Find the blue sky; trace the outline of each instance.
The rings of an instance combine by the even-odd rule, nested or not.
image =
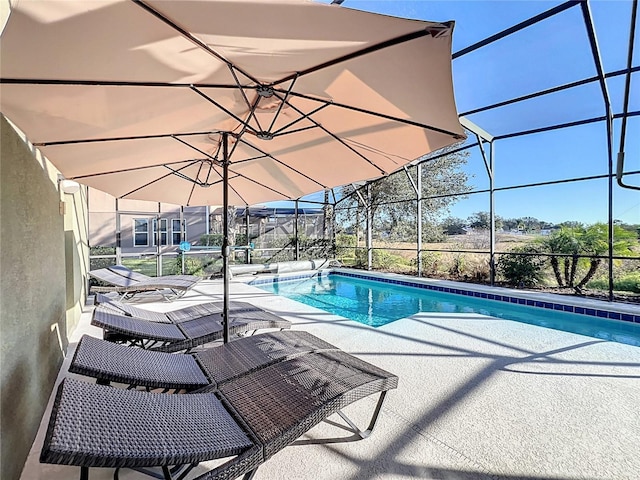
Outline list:
[[[460,113],[501,101],[594,76],[596,72],[580,7],[574,7],[551,18],[453,61],[454,85],[458,109]],[[608,170],[605,123],[592,124],[495,141],[495,188],[581,177],[605,175]],[[543,1],[372,1],[346,0],[341,8],[351,8],[384,14],[426,20],[456,22],[453,45],[455,52],[562,3]],[[571,220],[589,224],[608,220],[607,179],[495,192],[496,214],[506,218],[529,216],[556,223]],[[598,83],[584,86],[467,117],[495,136],[561,123],[576,121],[604,115],[604,105]],[[627,45],[631,0],[597,0],[590,3],[605,72],[626,68]],[[621,188],[616,185],[614,189],[614,218],[629,223],[640,223],[640,192]],[[640,170],[640,117],[633,117],[627,125],[626,171]],[[489,211],[488,194],[477,194],[457,203],[450,212],[453,216],[465,218],[477,211]],[[489,188],[483,160],[476,149],[472,149],[466,170],[472,177],[471,184],[477,189]],[[621,113],[623,94],[623,76],[607,81],[614,113]],[[640,111],[640,72],[632,77],[631,111]],[[640,65],[640,34],[636,33],[634,66]],[[614,123],[614,162],[618,149],[620,121]],[[628,178],[628,183],[640,184],[640,174]]]

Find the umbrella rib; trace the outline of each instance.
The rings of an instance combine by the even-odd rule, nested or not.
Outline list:
[[[71,177],[68,179],[73,180],[77,180],[92,177],[97,177],[107,175],[137,171],[143,170],[151,168],[164,167],[168,167],[169,165],[178,164],[186,162],[189,162],[189,164],[181,168],[187,168],[195,163],[203,161],[202,159],[192,159],[190,160],[184,160],[173,162],[158,164],[149,165],[129,168],[102,172],[82,175]]]
[[[230,183],[228,186],[240,199],[243,202],[247,205],[247,202],[243,195],[241,195]],[[215,172],[219,174],[220,176],[219,172]],[[280,192],[275,192],[278,193]],[[248,178],[247,180],[249,180]]]
[[[231,169],[230,172],[234,175],[233,179],[239,177],[244,179],[254,184],[271,191],[285,198],[290,198],[289,196],[269,186],[251,178],[245,175]],[[243,196],[231,185],[228,186],[236,193],[240,199],[246,203],[246,201]],[[216,185],[222,182],[222,178],[210,184],[211,186]],[[214,169],[219,176],[221,174]]]
[[[334,59],[287,76],[279,80],[269,83],[271,87],[285,82],[295,77],[304,76],[349,60],[363,56],[370,53],[423,37],[429,35],[435,35],[434,31],[442,32],[451,28],[450,23],[442,23],[440,26],[436,25],[431,26],[419,31],[413,32],[367,47],[363,49]]]
[[[191,187],[187,200],[187,205],[189,205],[193,196],[195,190],[196,184],[196,183],[192,181]],[[186,176],[177,172],[175,174],[181,177],[181,178],[185,178]],[[202,168],[202,162],[196,176],[196,178],[197,178]],[[191,180],[189,179],[187,178],[187,180]]]
[[[187,88],[193,85],[199,88],[234,89],[238,89],[238,85],[220,84],[184,83],[154,82],[130,81],[98,80],[40,79],[0,78],[0,84],[37,85],[79,86],[117,86],[130,87]],[[252,89],[256,89],[259,87],[249,85],[241,88]]]
[[[294,120],[288,124],[273,132],[273,136],[277,136],[284,130],[307,118],[330,105],[332,103],[328,102],[323,104],[319,107],[304,115]],[[289,133],[288,131],[284,133]]]
[[[279,115],[293,88],[298,77],[297,73],[291,83],[285,96],[283,101],[281,101],[269,127],[268,131],[271,132]]]
[[[261,187],[271,191],[286,198],[290,198],[289,196],[271,187],[251,178],[244,175],[235,171],[232,172],[237,176],[240,177]],[[239,197],[243,198],[242,196]]]
[[[197,184],[196,182],[192,180],[192,183],[191,190],[188,197],[187,204],[189,204],[192,198]],[[204,165],[204,163],[201,163],[201,164],[196,175],[196,179],[199,178],[201,172]],[[206,185],[210,186],[212,184],[207,183],[201,184],[201,186]],[[212,168],[211,163],[209,165],[210,169]],[[207,175],[207,182],[209,177]]]
[[[316,125],[310,125],[312,126],[302,127],[297,129],[291,130],[281,133],[275,134],[274,132],[273,137],[278,137],[291,134],[294,133],[298,133],[302,131],[318,128],[318,126]]]
[[[246,126],[249,122],[251,117],[254,118],[259,128],[261,128],[258,118],[255,115],[255,108],[257,107],[260,97],[258,96],[255,101],[252,105],[245,93],[244,88],[240,83],[238,78],[234,69],[230,67],[230,70],[233,76],[235,81],[236,81],[237,87],[240,91],[249,112],[247,120],[242,123]],[[249,88],[255,88],[254,86]]]
[[[164,15],[147,4],[142,0],[131,0],[136,4],[160,20],[171,28],[179,32],[182,36],[227,65],[230,69],[236,69],[253,82],[259,84],[260,82],[251,75],[235,65],[218,53],[197,37],[181,27]]]
[[[214,168],[214,164],[210,163],[209,166],[208,172],[206,174],[205,184],[207,185],[211,185],[211,183],[209,183],[211,177],[211,173],[212,171],[216,173],[219,176],[221,176],[218,171]],[[198,177],[200,173],[200,171],[203,169],[201,168],[199,172],[198,173]]]
[[[455,132],[450,131],[429,125],[423,124],[412,120],[396,117],[382,113],[376,112],[358,107],[335,102],[331,101],[330,105],[370,115],[389,120],[391,120],[410,125],[429,130],[439,133],[451,136],[456,139],[460,140],[465,138],[465,137]],[[304,94],[297,92],[291,92],[291,95],[301,98],[311,100],[318,102],[327,102],[324,100],[320,99]],[[281,89],[274,89],[274,92],[285,93],[285,90]]]
[[[245,126],[239,134],[242,135],[247,128],[249,128],[249,122],[252,116],[253,117],[258,127],[258,132],[263,130],[258,118],[255,114],[255,111],[258,106],[260,102],[261,96],[257,95],[253,103],[249,106],[249,110],[247,120],[242,124]],[[257,131],[252,129],[255,133]]]
[[[198,148],[179,138],[175,136],[170,137],[173,138],[179,142],[192,149],[204,155],[210,159],[216,161],[217,161],[217,158]]]
[[[166,165],[161,165],[170,170],[170,172],[155,179],[145,184],[140,186],[129,192],[123,195],[122,195],[121,199],[151,185],[160,181],[172,175],[176,175],[189,181],[193,182],[193,180],[183,174],[178,170],[174,170]],[[180,170],[184,169],[189,167],[190,165],[181,168]]]
[[[114,137],[91,139],[82,139],[48,142],[34,142],[33,145],[37,147],[42,147],[64,145],[82,144],[89,143],[97,143],[115,141],[140,140],[148,139],[171,138],[175,138],[183,136],[187,136],[208,135],[214,133],[220,133],[217,131],[206,131],[202,132],[177,133],[163,134],[148,135],[119,137]]]
[[[335,134],[324,127],[319,123],[310,117],[309,120],[315,124],[319,128],[344,146],[360,157],[378,170],[382,175],[386,175],[389,172],[386,172],[362,154],[349,145]],[[287,102],[289,106],[299,113],[299,114],[303,115],[305,114],[295,106],[288,102]]]
[[[238,139],[238,141],[243,143],[251,148],[253,148],[266,157],[270,158],[277,163],[289,169],[299,175],[309,180],[324,189],[327,187],[316,180],[303,173],[296,169],[290,166],[254,145],[248,142],[243,139]],[[242,161],[234,162],[235,164],[239,163],[243,163],[252,159]]]
[[[245,121],[226,108],[204,93],[200,91],[197,87],[191,85],[189,88],[200,96],[214,105],[218,108],[226,113],[237,121],[244,125],[244,126],[252,131],[257,134],[258,132]]]

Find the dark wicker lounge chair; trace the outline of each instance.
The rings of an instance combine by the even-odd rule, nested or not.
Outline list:
[[[157,280],[164,281],[169,281],[184,282],[187,284],[200,282],[201,277],[190,275],[171,275],[155,277],[151,277],[138,272],[136,272],[122,265],[113,265],[115,266],[106,267],[111,271],[124,277],[135,281],[144,282]]]
[[[94,304],[102,308],[106,308],[121,314],[132,317],[159,323],[179,323],[182,321],[190,320],[213,314],[218,314],[222,312],[222,302],[208,302],[184,307],[174,310],[166,312],[159,312],[135,306],[129,303],[125,303],[104,294],[97,293],[94,298]]]
[[[185,321],[192,320],[211,315],[220,315],[223,309],[223,302],[219,301],[209,302],[187,306],[167,312],[161,312],[153,311],[116,300],[101,294],[95,294],[95,304],[124,315],[159,323],[181,323]],[[262,319],[272,319],[272,314],[256,306],[246,302],[238,301],[229,301],[229,315],[232,320],[240,316],[245,318]]]
[[[244,475],[245,480],[251,478],[260,465],[314,426],[351,403],[374,394],[380,395],[367,430],[354,432],[361,438],[366,438],[375,425],[387,391],[397,387],[398,377],[341,351],[324,351],[299,356],[266,366],[218,385],[207,387],[210,392],[179,395],[172,395],[119,389],[66,378],[58,389],[41,455],[41,462],[81,466],[81,479],[87,479],[89,467],[134,468],[161,467],[165,479],[171,479],[176,466],[184,465],[187,471],[202,461],[233,456],[215,469],[198,476],[197,480],[233,479]]]
[[[181,296],[198,283],[201,279],[200,277],[185,275],[178,275],[155,277],[150,277],[133,271],[121,266],[114,266],[110,267],[89,271],[89,275],[99,281],[109,285],[105,286],[92,286],[91,289],[94,293],[109,292],[114,292],[120,295],[120,299],[127,299],[132,297],[137,294],[145,292],[155,292],[161,294],[165,299],[170,300]]]
[[[201,350],[192,354],[175,354],[132,348],[84,335],[77,346],[69,368],[69,372],[95,378],[101,384],[120,383],[131,387],[159,388],[178,391],[182,390],[191,391],[211,385],[216,386],[242,375],[275,363],[313,352],[337,350],[336,347],[304,331],[280,331],[241,338],[229,343]]]
[[[190,319],[182,320],[176,323],[163,323],[141,319],[126,315],[105,307],[99,306],[94,309],[91,324],[102,328],[104,339],[114,342],[123,343],[148,349],[166,352],[174,352],[187,351],[195,347],[209,343],[223,338],[223,329],[221,312]],[[247,307],[246,309],[230,310],[230,327],[229,331],[231,335],[240,335],[266,328],[287,329],[291,328],[291,323],[271,313],[260,309]]]

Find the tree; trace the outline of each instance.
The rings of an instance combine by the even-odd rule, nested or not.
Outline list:
[[[614,220],[614,224],[621,227],[623,229],[630,232],[635,234],[638,239],[640,239],[640,224],[627,224],[620,220]]]
[[[503,222],[503,228],[504,228],[509,231],[515,230],[519,228],[520,223],[518,219],[504,219]]]
[[[470,216],[469,216],[467,220],[470,226],[475,229],[482,229],[482,230],[490,228],[490,217],[489,212],[476,212]]]
[[[443,231],[446,235],[460,235],[466,233],[465,227],[466,225],[466,221],[462,219],[453,217],[448,217],[443,220],[441,227]]]
[[[473,188],[468,184],[469,176],[460,169],[467,162],[468,152],[457,152],[441,157],[424,161],[421,168],[422,176],[423,217],[422,219],[425,239],[441,236],[438,219],[447,214],[451,206]],[[417,168],[411,167],[407,170],[411,180],[407,176],[407,172],[402,170],[370,183],[372,213],[374,217],[374,231],[378,234],[398,240],[412,239],[416,228],[416,194],[411,182],[417,183]],[[351,209],[340,218],[345,225],[356,217],[365,218],[365,206],[360,202],[353,186],[345,186],[342,191],[344,205],[339,206],[343,212],[345,207],[357,208],[357,213]],[[359,193],[366,198],[365,188],[361,188]],[[462,196],[448,196],[453,193]]]
[[[476,212],[467,219],[468,224],[473,228],[480,230],[489,230],[491,226],[490,219],[490,212]],[[502,218],[496,215],[494,219],[495,226],[496,230],[502,228],[503,223]]]
[[[608,226],[603,223],[597,223],[588,227],[581,226],[564,226],[541,241],[542,246],[550,253],[562,255],[552,256],[550,261],[558,286],[573,288],[579,293],[584,286],[591,280],[602,262],[602,256],[606,254],[609,248],[608,235]],[[617,256],[627,256],[633,254],[633,249],[638,243],[633,233],[614,224],[613,254]],[[576,276],[579,264],[587,266],[587,272],[581,280],[576,281]]]

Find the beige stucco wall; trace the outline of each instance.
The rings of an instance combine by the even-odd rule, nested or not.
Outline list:
[[[67,347],[69,333],[76,327],[85,301],[86,270],[88,264],[85,192],[68,195],[58,191],[58,172],[44,159],[0,116],[0,308],[1,454],[0,479],[17,480],[36,433]]]

